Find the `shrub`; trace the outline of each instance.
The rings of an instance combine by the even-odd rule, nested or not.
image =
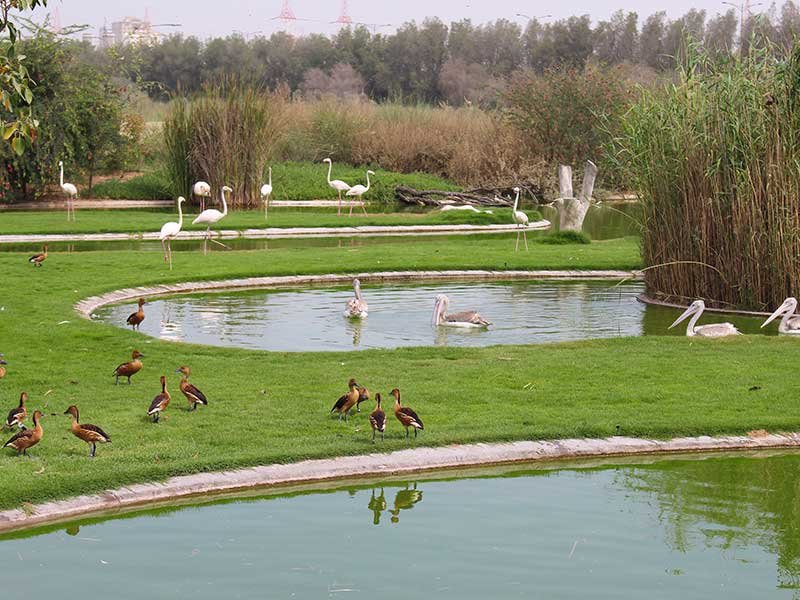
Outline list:
[[[558,231],[544,236],[538,240],[540,243],[552,245],[586,244],[590,244],[591,240],[589,236],[583,232],[571,231]]]

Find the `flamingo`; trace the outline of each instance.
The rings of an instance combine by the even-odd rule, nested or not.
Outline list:
[[[332,180],[330,179],[332,171],[332,161],[329,157],[323,160],[323,162],[329,165],[327,180],[329,187],[330,187],[338,192],[339,203],[338,208],[337,215],[341,216],[341,212],[342,192],[348,192],[351,188],[351,186],[340,180]]]
[[[686,335],[690,337],[696,337],[694,336],[715,338],[724,337],[741,334],[738,330],[732,323],[718,323],[701,326],[695,326],[697,322],[700,318],[706,307],[702,300],[695,300],[686,310],[668,329],[672,329],[688,317],[694,315],[688,324]]]
[[[784,302],[761,326],[763,328],[779,316],[784,315],[779,326],[779,333],[790,335],[800,335],[800,315],[795,314],[798,304],[797,298],[789,297]]]
[[[194,196],[200,198],[201,206],[201,211],[205,210],[205,198],[211,198],[212,192],[210,184],[204,181],[199,181],[194,184],[192,191]]]
[[[518,210],[518,206],[520,198],[520,193],[521,191],[519,187],[515,187],[514,190],[516,196],[512,212],[512,216],[513,220],[518,227],[515,252],[519,250],[519,245],[520,227],[522,232],[525,244],[526,251],[529,251],[525,228],[527,228],[529,223],[529,217],[523,212]]]
[[[261,196],[265,203],[265,220],[269,219],[268,218],[268,213],[270,197],[273,191],[272,180],[272,170],[270,166],[268,170],[269,174],[269,179],[267,184],[264,184],[261,188]]]
[[[180,232],[183,224],[182,203],[185,202],[185,198],[181,196],[178,199],[179,222],[167,222],[161,228],[159,237],[164,251],[164,260],[169,262],[170,270],[172,270],[172,263],[171,240],[177,236]]]
[[[375,172],[371,170],[366,171],[367,186],[359,185],[361,184],[351,187],[346,193],[346,197],[355,197],[360,200],[365,193],[369,191],[370,187],[370,175],[375,175]],[[366,217],[367,213],[363,201],[361,207]],[[351,204],[349,216],[352,216],[353,207]]]
[[[450,314],[446,314],[449,307],[449,298],[443,294],[439,294],[436,298],[432,320],[434,325],[439,326],[444,326],[474,328],[485,328],[492,324],[484,318],[478,313],[474,311],[465,311],[460,313]]]
[[[194,219],[193,224],[208,224],[206,240],[211,240],[211,226],[224,218],[228,214],[228,210],[225,195],[226,192],[230,193],[234,190],[228,186],[224,186],[221,191],[221,195],[223,206],[223,211],[221,212],[215,209],[208,209],[203,211]]]
[[[64,183],[64,172],[63,161],[59,161],[60,175],[60,186],[62,190],[67,196],[67,216],[68,220],[75,220],[74,203],[74,199],[78,196],[78,191],[75,185],[71,183]]]
[[[347,303],[345,313],[345,317],[352,318],[366,318],[368,315],[368,305],[366,301],[364,301],[361,295],[360,280],[358,279],[353,279],[354,297],[347,300]]]

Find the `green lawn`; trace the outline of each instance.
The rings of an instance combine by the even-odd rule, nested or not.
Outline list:
[[[342,249],[293,249],[250,252],[179,253],[174,273],[166,270],[158,252],[53,254],[41,269],[31,267],[23,254],[0,254],[4,285],[0,303],[0,348],[9,362],[7,378],[0,380],[0,409],[10,409],[23,389],[32,397],[28,408],[45,410],[45,437],[30,459],[17,458],[7,449],[0,456],[6,484],[0,488],[0,507],[8,507],[180,474],[310,458],[394,450],[412,445],[612,435],[619,424],[624,435],[662,436],[743,432],[750,429],[796,430],[800,419],[794,382],[783,371],[800,357],[797,340],[751,336],[712,342],[679,338],[620,339],[566,344],[478,349],[425,348],[347,353],[265,353],[160,342],[129,331],[79,319],[71,306],[81,298],[120,287],[187,280],[277,274],[345,272],[368,270],[467,268],[627,268],[639,266],[638,241],[630,239],[581,245],[533,245],[530,252],[512,253],[506,237],[420,245],[402,243]],[[396,385],[427,426],[417,442],[403,440],[400,426],[391,417],[385,443],[372,446],[365,412],[345,424],[329,417],[327,412],[352,376],[371,389],[385,394]],[[99,448],[97,459],[89,460],[86,446],[68,433],[69,420],[61,414],[71,402],[79,405],[83,421],[102,426],[114,438],[114,445]],[[210,406],[189,415],[173,370],[184,363],[193,367],[193,381],[210,397]],[[113,385],[112,369],[135,348],[146,353],[145,367],[130,387]],[[148,424],[145,412],[166,373],[174,402],[159,425]]]

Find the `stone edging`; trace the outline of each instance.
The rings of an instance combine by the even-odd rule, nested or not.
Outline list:
[[[351,283],[355,277],[366,283],[449,280],[524,280],[549,279],[572,280],[629,279],[640,277],[638,272],[609,270],[605,271],[501,271],[475,270],[449,270],[447,271],[400,271],[345,274],[279,276],[210,281],[188,282],[122,289],[87,298],[77,303],[74,308],[81,316],[88,319],[94,311],[103,306],[129,301],[142,297],[149,297],[213,291],[225,291],[311,285],[338,285]]]
[[[198,497],[203,495],[231,493],[270,487],[309,483],[321,483],[344,479],[405,475],[436,470],[589,457],[611,457],[721,451],[800,448],[800,433],[772,434],[754,432],[749,436],[677,438],[666,441],[617,437],[602,439],[572,439],[552,441],[525,441],[512,443],[459,445],[434,448],[415,448],[388,453],[304,461],[292,464],[277,464],[226,472],[206,473],[173,477],[162,483],[138,484],[101,493],[0,512],[0,533],[100,513],[134,508],[156,503]]]

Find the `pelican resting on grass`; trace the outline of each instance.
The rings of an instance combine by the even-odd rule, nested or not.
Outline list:
[[[366,318],[368,315],[368,305],[361,295],[360,280],[358,279],[353,279],[354,297],[347,300],[346,309],[344,315],[348,318]]]
[[[439,326],[464,327],[467,328],[486,328],[492,324],[484,318],[478,313],[474,311],[467,311],[451,314],[446,314],[449,307],[449,298],[443,294],[439,294],[436,298],[432,321],[434,325]]]
[[[696,336],[714,338],[724,337],[741,334],[738,330],[732,323],[717,323],[700,326],[696,326],[697,321],[699,320],[706,308],[703,300],[695,300],[686,310],[668,329],[672,329],[691,315],[692,317],[688,324],[686,335],[692,338]]]
[[[798,304],[797,298],[789,297],[783,303],[761,326],[763,328],[779,316],[783,315],[779,327],[779,333],[790,335],[800,335],[800,315],[795,314]]]

